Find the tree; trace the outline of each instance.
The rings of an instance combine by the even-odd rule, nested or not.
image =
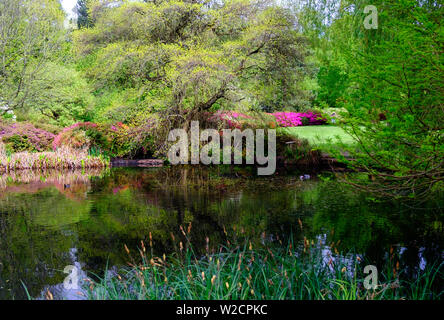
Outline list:
[[[45,64],[55,58],[60,51],[63,41],[63,24],[64,16],[60,4],[57,0],[2,0],[0,4],[0,105],[0,113],[4,114],[9,111],[25,110],[29,104],[38,99],[46,84],[45,71]]]
[[[47,63],[44,67],[45,71],[46,85],[36,100],[29,104],[29,108],[24,112],[16,112],[18,119],[35,120],[39,120],[43,117],[45,121],[52,124],[66,127],[77,121],[90,121],[92,114],[93,98],[90,87],[82,75],[67,65],[62,65],[54,63]]]
[[[88,6],[89,1],[87,0],[78,0],[75,9],[75,11],[77,15],[77,25],[79,29],[83,28],[87,28],[91,26],[91,22],[89,17]]]
[[[358,142],[358,148],[349,151],[353,161],[342,158],[355,170],[367,172],[371,179],[367,180],[350,179],[349,182],[357,187],[383,196],[402,198],[420,198],[430,196],[433,190],[442,189],[444,176],[444,143],[443,139],[444,97],[443,61],[442,56],[444,42],[441,22],[444,14],[443,5],[435,1],[392,0],[394,1],[375,1],[371,3],[378,9],[379,23],[378,29],[366,29],[363,22],[365,18],[363,1],[354,2],[342,1],[338,18],[329,25],[329,42],[331,51],[337,51],[344,57],[345,65],[350,81],[345,105],[349,112],[348,124],[345,128]]]
[[[308,92],[300,86],[309,69],[305,61],[307,53],[305,41],[295,29],[296,21],[288,10],[261,0],[231,0],[215,2],[189,0],[185,1],[166,1],[138,2],[124,1],[119,5],[110,6],[108,1],[93,1],[90,5],[90,17],[94,24],[93,28],[75,31],[74,40],[79,59],[89,62],[85,73],[99,92],[120,90],[133,96],[125,100],[135,102],[125,114],[126,120],[140,110],[162,110],[167,118],[171,115],[187,121],[202,112],[219,108],[257,108],[265,104],[274,108],[303,107],[309,99]]]
[[[344,98],[348,84],[348,78],[347,74],[343,72],[340,68],[334,65],[328,66],[321,66],[317,75],[317,80],[319,87],[317,94],[317,102],[324,103],[329,107],[339,107]]]

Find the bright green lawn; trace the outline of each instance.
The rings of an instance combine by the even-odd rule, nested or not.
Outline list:
[[[307,126],[295,127],[281,128],[278,130],[282,130],[294,136],[307,139],[311,145],[315,146],[320,147],[328,145],[333,145],[342,142],[348,145],[352,145],[356,143],[354,139],[349,135],[341,128],[336,126],[326,125],[321,125],[317,126]]]

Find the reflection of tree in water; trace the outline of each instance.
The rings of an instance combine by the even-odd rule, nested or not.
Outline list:
[[[0,211],[0,299],[8,299],[13,298],[20,299],[26,297],[21,281],[26,284],[31,295],[37,295],[41,287],[46,284],[54,284],[62,281],[64,277],[62,272],[58,272],[54,270],[69,263],[69,258],[68,251],[71,245],[72,239],[67,237],[57,230],[42,228],[33,224],[29,215],[30,207],[35,204],[27,202],[25,199],[16,198],[16,203],[21,204],[12,210],[2,205]]]
[[[56,170],[46,170],[42,171],[24,170],[13,171],[6,174],[0,175],[0,197],[9,193],[35,193],[43,189],[50,187],[54,187],[67,197],[76,200],[84,200],[90,184],[90,179],[93,177],[99,177],[106,173],[106,170],[102,169],[91,169],[87,171],[75,170],[62,171]]]
[[[253,180],[250,188],[239,180],[222,179],[218,176],[210,177],[208,172],[196,170],[138,170],[116,169],[102,179],[93,179],[88,201],[93,203],[88,220],[80,221],[78,228],[80,243],[79,248],[80,260],[86,262],[92,268],[101,268],[109,259],[110,263],[122,264],[127,262],[128,258],[123,248],[124,244],[133,249],[140,246],[140,240],[144,240],[147,244],[150,231],[154,239],[155,253],[160,254],[171,252],[174,248],[171,233],[177,241],[186,242],[180,230],[180,226],[186,228],[192,223],[190,238],[197,251],[202,251],[206,243],[206,237],[210,238],[210,246],[216,247],[227,242],[226,230],[231,242],[236,230],[237,236],[253,238],[253,241],[259,241],[261,232],[281,234],[287,232],[297,223],[297,215],[289,215],[292,209],[294,193],[292,190],[270,193],[265,190],[255,194],[256,185]]]
[[[315,213],[309,222],[311,235],[323,233],[328,233],[328,239],[330,243],[340,241],[342,249],[347,250],[351,249],[358,253],[365,253],[366,257],[379,266],[383,265],[389,258],[391,249],[393,253],[393,264],[400,261],[400,267],[411,274],[415,273],[422,264],[444,261],[442,248],[444,247],[443,230],[444,215],[441,208],[442,204],[442,197],[424,204],[420,207],[414,207],[407,203],[393,202],[372,202],[366,199],[366,194],[356,194],[352,189],[346,188],[336,181],[326,183],[319,183],[314,194],[316,207]]]
[[[335,182],[301,181],[296,177],[268,178],[253,178],[247,171],[208,170],[191,167],[187,168],[137,169],[113,169],[100,175],[86,173],[80,177],[68,175],[63,179],[47,176],[45,181],[28,178],[29,186],[9,181],[7,187],[0,198],[0,263],[0,284],[5,284],[6,279],[11,279],[12,292],[23,292],[19,279],[29,285],[33,294],[42,288],[41,284],[54,284],[63,281],[64,274],[53,269],[62,270],[69,262],[69,248],[78,247],[78,261],[85,264],[84,270],[99,272],[107,265],[127,264],[128,257],[123,248],[125,244],[136,254],[141,240],[148,244],[149,234],[153,236],[155,254],[170,253],[174,248],[171,233],[177,241],[185,241],[179,227],[187,228],[192,223],[190,238],[197,252],[204,252],[207,236],[213,248],[236,239],[249,238],[257,246],[264,231],[268,239],[283,239],[291,233],[298,239],[307,238],[314,239],[321,234],[328,234],[328,242],[341,240],[340,248],[346,251],[354,248],[358,253],[365,253],[379,264],[392,245],[396,248],[405,247],[401,261],[402,266],[418,266],[418,252],[427,261],[442,261],[442,213],[423,210],[419,213],[396,204],[374,203]],[[70,187],[59,188],[70,180]],[[303,225],[303,232],[298,222],[299,218]],[[0,291],[2,295],[8,295],[7,291]],[[242,176],[241,180],[232,176]]]

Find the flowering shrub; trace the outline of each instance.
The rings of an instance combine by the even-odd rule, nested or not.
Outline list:
[[[54,134],[45,130],[37,128],[33,125],[25,122],[7,123],[0,122],[0,141],[3,141],[8,149],[12,152],[29,151],[42,151],[49,150],[52,142],[55,136]]]
[[[247,115],[240,113],[232,111],[219,111],[213,114],[208,114],[208,122],[211,123],[218,124],[219,127],[237,128],[241,128],[242,126],[242,120],[252,119],[251,118],[251,117]]]
[[[53,144],[53,149],[55,150],[62,145],[67,145],[75,149],[89,147],[89,142],[90,142],[88,138],[84,132],[85,129],[92,128],[96,128],[97,124],[89,122],[80,122],[72,125],[63,129],[54,139]]]
[[[208,122],[214,124],[220,128],[242,129],[247,128],[260,128],[269,127],[273,128],[276,127],[276,123],[275,119],[268,114],[264,113],[256,113],[246,114],[238,112],[232,111],[219,111],[215,113],[207,115]]]
[[[327,120],[319,114],[311,111],[302,113],[288,112],[276,112],[272,114],[276,119],[280,127],[293,127],[307,125],[322,125],[327,123]]]
[[[154,145],[154,138],[156,135],[154,132],[159,124],[157,116],[149,115],[142,115],[127,125],[119,122],[110,127],[109,136],[111,140],[110,151],[114,156],[122,157],[126,156],[133,157],[137,156],[142,157],[152,156],[156,148]]]
[[[239,128],[239,129],[248,128],[257,128],[261,127],[274,128],[277,126],[286,127],[292,127],[310,125],[322,125],[327,123],[327,119],[319,113],[311,111],[302,113],[290,112],[260,113],[247,114],[231,111],[220,111],[213,114],[208,114],[207,118],[209,123],[217,124],[218,127]]]
[[[53,149],[56,150],[62,146],[66,146],[73,149],[87,150],[90,155],[101,155],[107,157],[119,157],[128,156],[132,157],[136,155],[144,156],[151,153],[152,145],[153,129],[157,123],[155,117],[142,118],[142,117],[128,125],[118,122],[114,124],[97,124],[89,122],[83,122],[72,125],[63,129],[55,138],[53,144]]]

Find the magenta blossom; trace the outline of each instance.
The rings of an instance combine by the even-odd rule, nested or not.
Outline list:
[[[303,126],[303,118],[306,118],[308,122],[308,125],[321,125],[327,122],[320,114],[315,113],[311,111],[302,113],[290,112],[278,112],[272,113],[278,123],[280,127],[290,127]]]
[[[97,124],[90,122],[79,122],[67,127],[66,127],[54,138],[53,145],[53,149],[56,150],[60,145],[61,140],[63,136],[63,134],[67,132],[75,129],[80,127],[87,128],[96,128],[97,126]]]

